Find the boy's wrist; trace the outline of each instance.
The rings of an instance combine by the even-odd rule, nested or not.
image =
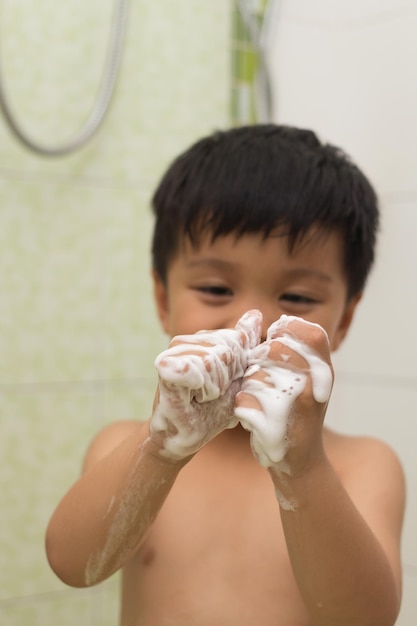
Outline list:
[[[172,468],[178,471],[192,459],[193,454],[183,458],[178,456],[167,454],[167,451],[163,441],[156,441],[152,433],[150,433],[147,439],[143,442],[142,453],[154,458],[162,465],[164,465],[168,468]]]
[[[330,471],[334,475],[334,471],[323,449],[323,451],[301,467],[294,468],[285,459],[280,463],[268,469],[274,485],[277,499],[282,510],[296,510],[311,502],[315,495],[317,487],[323,488],[326,483],[326,477]]]

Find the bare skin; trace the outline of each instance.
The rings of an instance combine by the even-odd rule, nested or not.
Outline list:
[[[176,419],[185,420],[184,429],[193,431],[193,411],[178,409],[178,401],[160,403],[169,384],[161,378],[152,419],[146,423],[126,422],[113,424],[97,436],[87,454],[83,476],[65,496],[51,520],[47,535],[47,553],[52,567],[66,583],[76,586],[93,585],[123,567],[122,626],[177,624],[254,624],[292,626],[392,626],[399,608],[401,581],[399,546],[404,505],[404,480],[399,462],[388,446],[376,440],[341,436],[323,427],[326,403],[315,401],[309,375],[304,390],[294,403],[287,433],[290,444],[284,459],[262,468],[251,451],[250,434],[236,424],[232,406],[257,408],[257,400],[247,392],[244,381],[241,394],[222,390],[213,405],[213,416],[220,405],[223,423],[209,421],[201,438],[201,420],[197,420],[196,437],[186,438],[191,447],[173,454]],[[233,328],[245,312],[256,307],[263,313],[263,324],[257,341],[265,342],[267,328],[284,312],[321,325],[330,337],[302,322],[294,322],[290,330],[331,366],[330,351],[341,345],[350,324],[358,299],[346,302],[346,286],[341,266],[338,236],[332,233],[325,241],[312,240],[290,256],[283,237],[245,236],[236,241],[232,236],[202,243],[198,251],[185,246],[171,266],[166,286],[155,277],[156,302],[163,327],[169,335],[190,334],[202,329]],[[309,372],[305,360],[285,344],[272,343],[270,361],[279,365],[289,359],[293,368]],[[180,344],[181,355],[205,358],[207,343]],[[249,335],[238,325],[236,335],[244,351],[250,342]],[[236,374],[236,363],[226,355],[231,382]],[[281,500],[295,504],[292,508],[279,506]],[[261,370],[251,375],[264,379]]]
[[[256,463],[250,450],[248,434],[239,427],[233,431],[226,431],[210,443],[182,469],[157,519],[143,543],[122,569],[122,626],[139,626],[173,624],[219,624],[310,626],[315,623],[307,610],[293,573],[272,483],[268,473]],[[387,502],[376,512],[369,501],[369,492],[377,498],[395,482],[402,480],[398,462],[389,448],[377,440],[343,437],[325,428],[324,433],[325,451],[344,487],[362,514],[374,522],[389,553],[397,585],[401,575],[395,536],[401,523],[399,517],[391,516],[395,502]],[[103,452],[128,434],[138,435],[137,422],[123,422],[111,426],[103,433],[95,451],[91,451],[91,462],[95,463],[94,455]],[[386,529],[377,517],[384,515],[392,517]],[[370,476],[365,485],[360,481],[361,471]],[[385,485],[381,487],[378,471],[382,472]]]

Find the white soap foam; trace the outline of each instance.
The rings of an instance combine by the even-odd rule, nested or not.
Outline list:
[[[148,438],[141,446],[136,460],[132,467],[127,479],[125,487],[119,500],[113,495],[110,500],[104,518],[111,514],[112,518],[104,546],[90,554],[85,571],[85,583],[89,586],[95,584],[106,575],[110,566],[114,572],[122,566],[128,556],[134,551],[138,541],[138,535],[131,532],[135,527],[139,534],[146,531],[152,521],[151,506],[152,497],[155,490],[165,484],[165,480],[155,481],[149,480],[144,483],[140,479],[140,474],[138,470]],[[137,519],[137,510],[141,510],[141,519]],[[141,483],[138,489],[138,475]]]
[[[175,345],[160,354],[155,361],[159,376],[159,402],[151,421],[151,434],[164,433],[164,455],[174,459],[181,459],[195,452],[222,430],[235,427],[239,420],[234,413],[234,398],[240,387],[240,382],[246,370],[250,352],[259,342],[261,333],[262,317],[259,311],[248,311],[238,322],[235,329],[223,329],[212,331],[201,331],[193,335],[178,336],[173,339]],[[199,354],[190,354],[194,350]]]
[[[304,358],[308,363],[310,370],[310,375],[312,379],[313,395],[316,401],[322,403],[327,402],[330,396],[333,380],[330,367],[311,347],[299,340],[288,334],[279,337],[280,343],[290,348]],[[287,328],[290,321],[301,321],[305,324],[319,329],[324,335],[328,344],[328,336],[325,330],[318,324],[306,321],[294,316],[290,316],[282,315],[279,320],[272,324],[268,331],[267,341],[273,341],[276,333],[283,328]]]
[[[284,458],[288,447],[287,430],[293,404],[305,387],[307,375],[311,375],[314,399],[322,404],[329,399],[332,386],[332,374],[330,366],[312,349],[293,335],[284,331],[292,320],[296,320],[319,328],[325,333],[321,327],[295,317],[283,316],[268,329],[266,342],[253,350],[249,360],[249,366],[245,374],[241,391],[254,396],[260,408],[236,407],[236,413],[243,427],[251,432],[251,442],[252,448],[261,465],[267,468],[279,464]],[[309,367],[308,374],[290,366],[290,359],[286,358],[281,363],[268,357],[273,343],[279,343],[286,346],[304,358]],[[260,371],[264,374],[261,381],[252,375]]]
[[[235,329],[221,329],[174,337],[175,345],[160,354],[155,361],[160,380],[160,395],[159,402],[151,421],[151,434],[163,434],[164,452],[167,457],[177,460],[191,455],[224,429],[235,427],[239,421],[245,429],[250,430],[252,450],[262,466],[267,467],[279,464],[285,456],[288,447],[287,432],[292,406],[305,387],[307,375],[311,376],[314,399],[322,404],[328,400],[332,385],[331,367],[311,348],[296,337],[287,327],[293,320],[319,328],[327,336],[320,326],[293,316],[283,316],[268,328],[267,341],[259,345],[261,333],[262,317],[260,311],[249,311],[239,321]],[[308,373],[291,367],[291,356],[282,354],[283,362],[278,362],[269,357],[271,346],[277,342],[302,356],[308,365]],[[234,407],[235,397],[240,389],[256,398],[260,408]],[[262,381],[251,376],[262,369]],[[190,354],[194,349],[199,354]]]
[[[306,380],[306,374],[276,365],[275,361],[263,358],[256,366],[267,375],[263,381],[245,376],[241,391],[253,395],[260,405],[260,409],[244,407],[237,407],[235,411],[243,427],[251,432],[251,442],[252,448],[260,464],[265,467],[269,467],[280,462],[284,457],[288,447],[287,434],[288,420],[293,403],[304,389]],[[248,376],[252,374],[254,370],[251,367],[248,371]]]

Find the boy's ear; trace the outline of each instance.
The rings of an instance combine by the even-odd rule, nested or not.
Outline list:
[[[362,297],[362,293],[359,294],[351,298],[347,304],[340,321],[333,340],[331,347],[332,351],[336,351],[339,347],[343,341],[348,331],[352,321],[356,308]]]
[[[152,270],[153,289],[155,302],[159,319],[162,327],[165,333],[169,334],[169,309],[167,288],[165,283],[161,279],[158,273],[154,270]]]

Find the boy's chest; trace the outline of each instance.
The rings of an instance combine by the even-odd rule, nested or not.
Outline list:
[[[291,568],[281,525],[279,509],[270,477],[264,469],[226,464],[213,468],[212,464],[197,463],[187,468],[179,477],[144,544],[124,572],[126,591],[125,600],[138,608],[143,623],[163,624],[164,615],[178,615],[178,620],[168,623],[189,624],[221,623],[234,624],[290,624],[285,615],[296,617],[299,625],[308,623]],[[148,610],[153,617],[147,621]]]

